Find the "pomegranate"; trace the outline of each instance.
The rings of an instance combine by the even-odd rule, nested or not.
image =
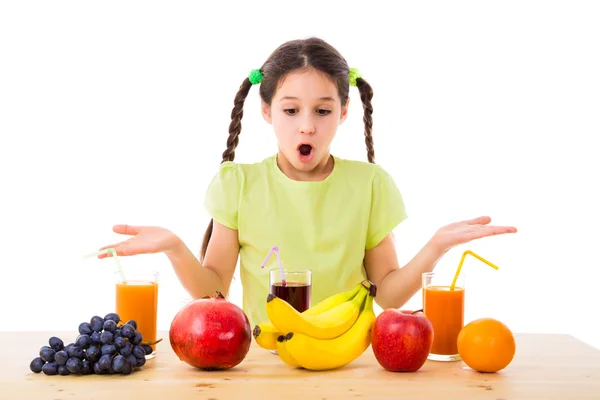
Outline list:
[[[243,310],[234,304],[226,300],[218,291],[214,297],[206,296],[191,302],[184,306],[175,316],[171,324],[169,333],[170,343],[172,348],[180,360],[194,367],[205,370],[222,370],[231,368],[239,364],[246,356],[250,348],[252,337],[250,322]]]

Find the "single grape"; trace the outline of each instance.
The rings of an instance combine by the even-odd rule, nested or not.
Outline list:
[[[127,342],[123,337],[115,337],[114,339],[114,343],[118,348],[122,348]]]
[[[101,334],[101,343],[106,344],[111,344],[113,341],[113,335],[111,332],[107,331],[103,331]]]
[[[134,329],[138,330],[137,329],[137,322],[134,320],[130,320],[126,322],[126,325],[130,325],[134,327]]]
[[[71,374],[67,367],[66,365],[59,365],[57,369],[58,375],[63,375],[63,376]]]
[[[124,368],[122,372],[121,370],[121,374],[126,375],[131,374],[133,370],[133,369],[132,365],[128,362],[126,362]]]
[[[88,375],[92,373],[93,371],[93,367],[89,360],[83,360],[82,363],[81,374],[84,375]]]
[[[145,357],[139,358],[136,357],[137,362],[136,363],[136,367],[143,367],[141,366],[145,365],[146,361]]]
[[[56,375],[58,372],[58,365],[54,362],[47,362],[42,368],[42,372],[46,375]]]
[[[135,329],[132,325],[126,324],[121,327],[121,333],[123,337],[128,338],[130,339],[135,337],[136,331],[136,327]]]
[[[60,366],[65,365],[67,360],[68,360],[69,356],[64,350],[61,350],[56,353],[54,357],[54,361]]]
[[[113,333],[117,330],[117,324],[115,321],[108,319],[109,320],[105,320],[103,327],[104,331],[107,331]]]
[[[82,361],[78,358],[77,358],[72,357],[67,360],[66,366],[69,371],[70,372],[74,374],[79,374],[81,370],[82,366]]]
[[[108,370],[111,365],[112,361],[112,357],[109,355],[102,355],[99,360],[96,364],[97,365],[99,365],[99,368],[104,371],[108,371]]]
[[[93,373],[100,375],[106,374],[105,373],[105,371],[101,369],[99,362],[98,362],[93,365]]]
[[[72,343],[70,343],[64,347],[63,351],[65,351],[68,355],[69,353],[70,348],[74,346],[76,344]]]
[[[102,317],[98,316],[93,316],[90,321],[90,325],[91,327],[94,332],[98,332],[102,331],[104,322],[104,320]]]
[[[101,348],[101,354],[104,355],[112,355],[116,353],[117,351],[116,346],[112,344],[106,344],[108,345],[103,345]]]
[[[134,347],[132,353],[136,358],[144,358],[145,356],[145,351],[142,346],[138,345],[137,345],[135,346]]]
[[[123,337],[121,330],[121,329],[119,326],[113,333],[113,338],[122,337]]]
[[[41,372],[44,365],[45,365],[45,361],[40,358],[41,357],[37,357],[33,359],[30,364],[30,370],[35,373],[39,373]]]
[[[107,320],[111,320],[118,324],[120,321],[120,317],[115,313],[108,313],[104,318],[105,322]]]
[[[90,334],[94,331],[93,330],[90,323],[86,322],[82,322],[79,326],[78,330],[81,335],[92,335]]]
[[[133,350],[133,345],[129,342],[125,342],[125,344],[119,351],[120,354],[124,356],[127,356],[131,354]]]
[[[92,333],[90,337],[93,344],[100,344],[101,342],[101,332],[96,332],[96,331]]]
[[[84,349],[88,348],[92,343],[91,337],[90,336],[86,334],[81,334],[76,340],[75,345],[76,345]]]
[[[86,350],[86,356],[89,361],[94,362],[98,361],[101,355],[101,351],[100,350],[97,346],[93,345]]]
[[[130,342],[135,345],[139,345],[142,341],[142,336],[140,332],[138,331],[136,331],[135,336],[136,337],[130,338]]]
[[[59,338],[54,336],[49,339],[49,343],[50,347],[56,351],[56,352],[60,351],[64,349],[64,344],[62,340]]]
[[[56,351],[50,347],[48,346],[43,346],[40,350],[39,355],[41,359],[47,362],[53,362]]]
[[[148,355],[152,354],[153,350],[151,346],[149,345],[146,344],[142,345],[142,346],[144,350],[146,355]]]
[[[125,357],[127,362],[133,367],[135,367],[137,363],[137,359],[136,358],[133,354],[129,354],[129,355]]]
[[[112,363],[112,367],[115,372],[122,372],[125,367],[127,363],[125,358],[121,355],[118,355],[113,358]]]
[[[70,358],[74,358],[83,359],[85,354],[83,349],[80,347],[76,345],[72,345],[74,346],[70,347],[67,353],[68,354]]]

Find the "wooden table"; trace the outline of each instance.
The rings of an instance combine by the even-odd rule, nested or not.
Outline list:
[[[56,335],[65,340],[74,340],[76,336],[70,333],[25,332],[0,332],[0,399],[14,400],[73,399],[132,399],[136,400],[159,399],[175,400],[182,399],[245,400],[262,398],[279,400],[390,399],[478,399],[509,400],[518,399],[569,400],[600,399],[600,351],[566,335],[540,335],[524,334],[516,335],[517,353],[512,363],[504,370],[494,374],[481,374],[468,369],[462,361],[446,363],[429,361],[416,373],[392,373],[379,368],[370,348],[354,362],[338,370],[318,372],[290,368],[282,363],[276,355],[253,345],[246,359],[235,368],[227,371],[207,372],[194,369],[180,361],[171,350],[166,332],[161,333],[164,340],[158,345],[156,357],[139,370],[127,376],[92,375],[84,376],[49,376],[31,373],[28,365],[51,335]]]

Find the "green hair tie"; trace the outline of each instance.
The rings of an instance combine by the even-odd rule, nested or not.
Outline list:
[[[350,68],[349,73],[349,84],[352,86],[357,86],[357,81],[356,83],[357,78],[361,78],[362,76],[360,72],[359,72],[357,68]]]
[[[263,79],[263,75],[260,69],[255,69],[251,71],[248,77],[248,78],[252,84],[252,85],[261,83],[262,79]]]

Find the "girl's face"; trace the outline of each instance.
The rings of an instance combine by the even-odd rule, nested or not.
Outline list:
[[[339,125],[347,118],[348,103],[342,108],[340,99],[335,84],[324,74],[319,71],[309,69],[290,73],[281,82],[274,96],[270,107],[263,103],[262,112],[265,119],[268,123],[272,124],[278,141],[280,167],[286,175],[302,180],[318,179],[323,173],[327,173],[329,162],[330,146]]]

